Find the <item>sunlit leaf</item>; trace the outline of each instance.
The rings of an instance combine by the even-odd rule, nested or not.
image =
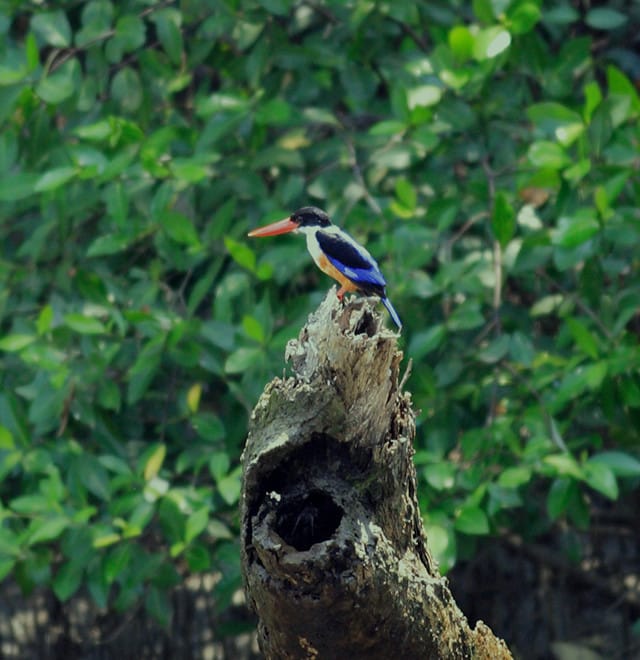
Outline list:
[[[490,529],[488,518],[484,510],[478,507],[472,506],[466,506],[460,510],[455,520],[454,525],[457,531],[472,535],[485,535],[489,533]]]
[[[613,501],[618,498],[619,490],[615,474],[609,466],[601,462],[596,462],[588,461],[583,465],[584,473],[584,478],[587,484]]]
[[[154,478],[159,473],[166,456],[166,444],[159,444],[148,457],[144,467],[144,479],[148,481]]]
[[[69,46],[71,42],[71,28],[65,12],[60,10],[49,12],[42,12],[34,15],[31,21],[31,27],[38,36],[42,38],[45,42],[52,46],[63,48]]]
[[[36,337],[32,335],[14,334],[15,335],[10,335],[0,338],[0,351],[16,352],[21,350],[35,341]]]
[[[70,313],[64,316],[65,325],[77,333],[90,335],[95,334],[101,334],[107,331],[103,323],[96,318],[77,313]]]
[[[191,386],[187,392],[187,406],[190,412],[193,413],[197,412],[199,407],[202,390],[202,386],[200,383],[196,383]]]

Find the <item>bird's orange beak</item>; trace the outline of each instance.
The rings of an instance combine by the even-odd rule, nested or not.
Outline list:
[[[287,233],[298,229],[299,225],[290,218],[285,218],[283,220],[255,229],[248,233],[248,237],[261,237],[272,236]]]

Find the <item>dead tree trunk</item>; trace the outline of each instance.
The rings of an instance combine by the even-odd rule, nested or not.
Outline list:
[[[412,461],[415,427],[410,395],[402,392],[397,382],[402,354],[397,348],[395,335],[381,327],[381,317],[366,299],[355,299],[345,305],[338,302],[333,289],[299,334],[287,347],[286,358],[292,362],[294,376],[269,383],[254,410],[243,458],[242,527],[242,566],[248,598],[259,617],[259,639],[262,651],[268,659],[387,660],[398,656],[406,660],[437,658],[512,658],[507,647],[480,621],[472,631],[429,554],[416,496],[416,475]]]

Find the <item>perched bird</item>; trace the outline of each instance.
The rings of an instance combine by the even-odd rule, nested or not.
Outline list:
[[[333,225],[328,215],[321,209],[314,207],[303,207],[294,212],[287,218],[249,232],[249,237],[266,237],[291,232],[306,234],[307,247],[317,266],[325,273],[339,282],[341,286],[337,294],[340,301],[346,292],[360,291],[368,295],[378,295],[400,331],[403,324],[386,295],[386,283],[377,263],[367,250],[337,226]]]

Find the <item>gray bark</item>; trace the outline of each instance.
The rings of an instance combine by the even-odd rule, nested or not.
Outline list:
[[[508,648],[480,621],[472,631],[429,553],[417,501],[415,469],[412,462],[415,427],[410,394],[401,391],[398,381],[402,353],[397,349],[397,336],[382,327],[382,318],[373,308],[375,301],[359,298],[340,304],[333,289],[286,351],[294,376],[269,382],[254,410],[243,458],[242,527],[242,566],[248,600],[259,616],[259,643],[266,658],[282,660],[302,658],[372,660],[402,656],[404,660],[432,658],[511,658]]]

